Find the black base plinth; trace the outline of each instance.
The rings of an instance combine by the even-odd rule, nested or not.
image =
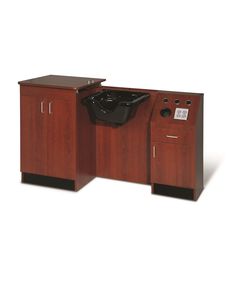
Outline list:
[[[75,190],[75,182],[74,180],[66,179],[59,178],[41,175],[36,174],[26,173],[23,172],[22,175],[22,183],[25,183],[38,185],[50,187],[59,188],[69,190]]]
[[[194,197],[194,190],[189,188],[185,188],[172,186],[160,184],[155,184],[157,183],[153,184],[152,185],[152,193],[155,194],[167,196],[179,198],[190,200],[195,200]]]

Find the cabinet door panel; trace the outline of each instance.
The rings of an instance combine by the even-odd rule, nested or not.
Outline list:
[[[48,175],[50,176],[68,179],[75,179],[76,152],[75,148],[76,138],[75,118],[76,104],[75,94],[63,95],[58,94],[54,96],[48,96],[48,135],[47,139],[48,149],[48,157],[47,161],[48,165]]]
[[[190,146],[182,145],[171,143],[152,143],[152,150],[153,152],[155,146],[155,152],[156,153],[152,152],[151,172],[151,179],[152,183],[156,183],[174,186],[178,187],[193,188],[194,184],[193,175],[193,160],[192,149]]]
[[[47,136],[46,123],[47,125],[46,104],[46,100],[43,96],[39,95],[21,94],[21,171],[24,172],[46,175],[47,171],[47,148],[46,144]]]

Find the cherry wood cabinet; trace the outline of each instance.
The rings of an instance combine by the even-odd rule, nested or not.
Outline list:
[[[75,134],[76,130],[75,125],[76,100],[75,93],[70,91],[53,90],[46,88],[41,89],[30,87],[23,87],[21,94],[21,127],[22,131],[21,148],[21,171],[24,172],[39,174],[67,179],[75,179],[75,167],[76,163],[75,152]]]
[[[196,200],[203,189],[203,95],[199,94],[107,86],[102,86],[103,79],[60,76],[51,75],[20,82],[21,142],[21,162],[22,182],[69,189],[77,191],[91,181],[95,176],[152,185],[152,194],[159,194]],[[149,98],[142,104],[138,106],[135,116],[126,123],[120,126],[111,126],[99,121],[95,123],[91,121],[87,110],[82,102],[85,97],[104,90],[143,92],[149,94]],[[188,117],[184,119],[177,119],[176,114],[177,109],[188,112]]]
[[[73,190],[77,190],[89,182],[95,175],[95,127],[90,122],[85,109],[81,104],[81,100],[84,96],[96,91],[96,88],[103,79],[81,78],[57,76],[48,76],[20,82],[21,130],[21,163],[22,181],[26,183],[33,183],[43,185],[59,187]]]
[[[168,92],[164,91],[159,91],[152,117],[151,118],[151,129],[150,134],[151,138],[151,175],[152,193],[196,200],[203,189],[203,95],[199,94],[181,93]],[[177,109],[188,112],[188,116],[182,119],[176,119]],[[161,113],[164,108],[165,114]]]

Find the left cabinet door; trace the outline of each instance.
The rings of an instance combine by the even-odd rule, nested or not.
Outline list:
[[[22,90],[20,95],[21,113],[21,172],[31,173],[45,175],[47,174],[47,116],[46,114],[47,100],[44,95],[36,94],[31,94],[28,92]]]

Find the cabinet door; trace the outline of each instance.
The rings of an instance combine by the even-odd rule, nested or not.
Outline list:
[[[43,96],[36,94],[24,93],[22,90],[21,97],[21,172],[33,173],[37,174],[46,175],[47,169],[47,133],[46,126],[47,122],[46,105],[47,101]]]
[[[76,175],[75,173],[76,167],[76,130],[75,126],[76,116],[76,99],[75,94],[67,94],[59,93],[53,96],[48,95],[48,119],[47,128],[48,132],[47,134],[48,156],[47,161],[48,167],[47,172],[49,176],[50,176],[68,179],[75,179]]]
[[[193,154],[191,146],[171,143],[154,143],[153,141],[152,146],[151,171],[151,182],[179,187],[192,188],[194,187],[193,170]]]

